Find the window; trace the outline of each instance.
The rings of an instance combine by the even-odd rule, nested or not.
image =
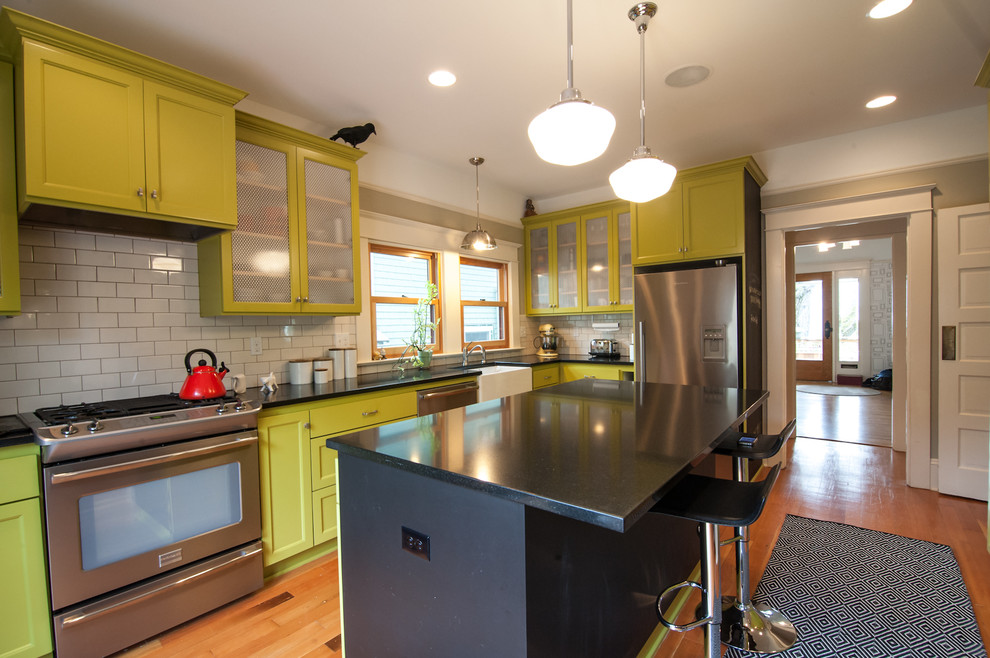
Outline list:
[[[462,332],[462,346],[476,341],[487,347],[508,347],[509,343],[506,321],[507,309],[506,264],[465,258],[460,258],[460,281]]]
[[[427,296],[426,283],[431,282],[439,286],[439,280],[436,253],[371,244],[369,248],[370,266],[370,287],[371,331],[375,339],[372,348],[378,354],[383,350],[386,357],[397,357],[404,351],[413,332],[413,313],[419,299]],[[430,322],[440,318],[439,299],[434,302]],[[440,326],[433,333],[432,347],[436,350],[440,342]]]

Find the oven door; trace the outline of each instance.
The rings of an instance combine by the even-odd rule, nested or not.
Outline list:
[[[55,610],[165,572],[260,538],[260,505],[257,431],[240,432],[84,460],[43,468],[52,606]]]

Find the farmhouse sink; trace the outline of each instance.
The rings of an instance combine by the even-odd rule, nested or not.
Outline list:
[[[532,390],[532,370],[528,367],[498,365],[486,366],[481,365],[478,380],[478,403]]]

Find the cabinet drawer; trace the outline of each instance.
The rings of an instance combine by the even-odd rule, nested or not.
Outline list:
[[[311,410],[311,436],[322,436],[349,431],[416,416],[416,390],[409,390],[386,395],[380,394],[360,395]]]
[[[311,439],[311,458],[312,486],[314,491],[336,484],[336,463],[337,451],[326,447],[326,441],[324,437]]]
[[[611,380],[617,380],[621,379],[621,372],[633,372],[634,366],[615,366],[588,364],[590,365],[565,363],[561,365],[562,373],[562,380],[566,382],[589,378],[593,378]]]
[[[37,497],[39,496],[39,478],[37,462],[37,457],[33,455],[24,455],[17,457],[0,460],[0,504]]]
[[[337,502],[336,487],[332,486],[313,492],[313,502],[312,500],[314,535],[314,545],[315,545],[337,538]]]
[[[533,381],[531,386],[535,389],[560,383],[560,369],[559,365],[555,364],[551,366],[533,367],[532,372]]]

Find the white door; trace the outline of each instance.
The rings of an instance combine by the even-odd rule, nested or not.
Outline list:
[[[939,362],[938,455],[940,492],[982,500],[988,500],[990,463],[990,204],[943,209],[938,216],[938,275],[939,321],[942,337],[942,354]]]

